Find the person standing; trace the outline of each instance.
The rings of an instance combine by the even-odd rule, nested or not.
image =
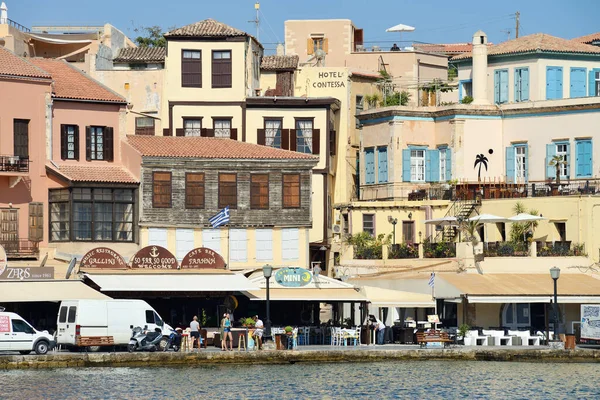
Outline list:
[[[264,330],[264,326],[263,321],[259,319],[258,315],[255,315],[253,318],[255,322],[255,327],[254,336],[256,341],[258,345],[258,349],[262,351],[262,339]]]
[[[384,323],[380,320],[376,320],[377,340],[377,344],[382,345],[384,344],[385,336],[385,331],[386,327]]]
[[[190,336],[192,339],[192,349],[196,348],[200,349],[200,339],[199,341],[200,333],[200,325],[198,321],[198,317],[194,316],[192,321],[190,324]]]
[[[233,351],[233,340],[231,330],[231,321],[228,313],[225,313],[223,318],[221,322],[221,328],[223,332],[222,341],[222,351],[227,351],[227,347],[226,343],[228,337],[230,341],[230,351]]]

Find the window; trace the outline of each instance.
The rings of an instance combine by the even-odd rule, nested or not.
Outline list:
[[[251,185],[250,189],[251,199],[251,209],[269,209],[269,174],[252,174],[251,177]]]
[[[505,69],[501,70],[494,70],[494,102],[498,104],[508,102],[508,70]]]
[[[441,182],[446,180],[447,166],[447,156],[446,158],[447,152],[447,148],[440,148],[439,151],[439,162],[440,178]]]
[[[365,148],[365,184],[375,184],[375,162],[374,158],[375,156],[374,152],[374,148]]]
[[[231,126],[232,122],[231,117],[227,119],[214,119],[213,122],[214,133],[214,137],[219,138],[231,138]]]
[[[13,122],[13,127],[14,151],[13,155],[23,158],[29,158],[28,147],[29,142],[28,137],[29,120],[15,119]]]
[[[357,95],[355,101],[356,101],[355,112],[355,116],[358,116],[364,109],[364,97],[361,95]],[[360,122],[357,118],[356,121],[356,128],[360,128]]]
[[[559,241],[566,241],[566,223],[564,222],[555,222],[555,226],[557,231]]]
[[[183,50],[182,52],[181,71],[182,87],[193,87],[202,88],[202,71],[201,50]]]
[[[314,54],[319,50],[323,50],[326,54],[328,51],[328,39],[323,36],[323,34],[315,34],[308,38],[307,45],[307,52],[309,55]]]
[[[568,144],[566,143],[559,143],[561,144],[556,144],[556,155],[560,156],[563,162],[565,163],[560,165],[560,177],[562,178],[566,178],[568,174]]]
[[[387,146],[382,147],[378,147],[378,155],[377,153],[378,161],[378,183],[384,183],[388,182],[388,163],[387,150]]]
[[[467,80],[461,80],[460,79],[458,88],[459,92],[459,102],[462,102],[463,98],[468,97],[466,96],[472,97],[472,81],[473,80],[469,79]]]
[[[231,51],[227,50],[220,51],[212,51],[212,88],[232,88],[232,68]]]
[[[133,189],[87,188],[49,190],[50,206],[50,241],[124,241],[129,242],[133,241],[134,198]]]
[[[172,176],[171,172],[162,172],[154,171],[153,174],[153,208],[171,208]]]
[[[218,208],[224,208],[228,206],[233,209],[237,208],[237,174],[221,173],[219,176],[219,191]]]
[[[184,136],[201,136],[202,120],[200,119],[185,119],[183,120],[184,130]]]
[[[343,231],[344,235],[348,235],[350,231],[349,220],[349,214],[342,214],[343,220]]]
[[[109,127],[93,126],[88,126],[86,129],[86,160],[100,160],[113,161],[113,128]]]
[[[414,229],[415,224],[414,221],[403,221],[402,225],[403,239],[404,243],[410,244],[414,243],[414,235],[415,227]]]
[[[372,236],[374,237],[375,235],[375,221],[374,214],[363,214],[363,232],[367,232],[368,233]]]
[[[148,228],[148,245],[155,246],[160,246],[166,248],[168,247],[167,232],[167,228]]]
[[[516,173],[515,176],[517,180],[525,180],[527,175],[526,166],[526,146],[515,146],[515,169]]]
[[[177,228],[175,234],[176,232],[176,256],[177,260],[181,262],[185,256],[190,251],[195,248],[194,243],[194,229],[185,229]]]
[[[79,159],[79,127],[75,125],[61,125],[61,159],[66,160],[66,159],[77,160]]]
[[[220,254],[221,231],[218,229],[206,229],[202,231],[202,246],[210,249]]]
[[[313,120],[296,119],[296,151],[298,152],[312,154],[312,147],[313,125]]]
[[[29,203],[29,240],[34,241],[43,241],[43,225],[44,227],[43,217],[44,203],[35,203],[31,202],[33,203]]]
[[[68,317],[67,322],[69,323],[73,323],[76,321],[77,307],[75,306],[70,306],[68,312]]]
[[[185,200],[186,208],[191,209],[199,209],[204,208],[205,200],[205,177],[204,173],[186,173],[185,180],[186,178],[185,196]]]
[[[563,99],[563,67],[546,66],[546,100],[559,99]]]
[[[67,309],[69,309],[65,306],[64,306],[60,308],[59,317],[59,323],[66,323],[67,313]]]
[[[154,314],[153,310],[146,310],[145,313],[146,323],[149,324],[154,324],[155,320],[154,319]]]
[[[298,208],[301,206],[300,193],[300,174],[283,174],[283,208]]]
[[[90,150],[91,148],[90,158],[93,160],[104,160],[104,129],[101,127],[91,127],[91,135]]]
[[[247,233],[246,229],[230,229],[230,262],[247,262]]]
[[[287,261],[299,259],[299,228],[284,228],[281,230],[282,234],[282,250],[283,260]]]
[[[594,96],[600,96],[600,71],[594,71],[594,87],[595,89],[593,93]]]
[[[135,117],[135,135],[155,135],[155,119],[150,117]]]
[[[528,68],[515,68],[515,83],[514,81],[515,88],[515,102],[520,102],[529,100],[529,72]]]
[[[411,182],[425,182],[425,150],[410,150],[410,160]]]
[[[12,319],[12,331],[16,333],[21,333],[32,334],[35,332],[32,327],[25,322],[26,321],[16,319]]]
[[[255,231],[256,239],[256,261],[271,261],[273,258],[273,229],[258,229]]]
[[[282,123],[282,119],[265,119],[265,145],[276,148],[281,148]]]

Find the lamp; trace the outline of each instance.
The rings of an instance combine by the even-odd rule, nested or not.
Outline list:
[[[558,328],[559,320],[558,315],[557,292],[557,281],[560,276],[560,268],[556,267],[550,268],[550,275],[554,282],[554,302],[553,306],[554,310],[554,340],[556,341],[558,337]]]
[[[412,216],[413,216],[412,212],[409,212],[408,216],[409,220],[412,220]]]
[[[270,309],[270,279],[272,275],[273,267],[268,264],[263,267],[263,274],[265,278],[266,282],[266,316],[265,337],[265,341],[271,340],[271,332]]]
[[[398,221],[397,218],[393,218],[392,216],[388,216],[388,222],[392,224],[393,226],[393,245],[397,244],[396,243],[396,239],[395,235],[396,225]]]

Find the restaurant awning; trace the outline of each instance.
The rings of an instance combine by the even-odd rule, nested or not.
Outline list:
[[[369,300],[353,288],[338,288],[334,289],[328,288],[276,288],[270,290],[270,300],[277,301],[308,301],[331,302],[365,302]],[[266,289],[247,291],[251,300],[266,300]]]
[[[109,299],[111,298],[97,291],[78,280],[63,281],[55,280],[48,280],[46,281],[6,281],[0,282],[0,304],[4,303],[19,302],[59,302],[64,300],[83,299]]]
[[[417,293],[386,289],[370,286],[362,286],[359,291],[368,299],[373,306],[386,307],[417,308],[431,308],[435,307],[435,303],[430,294]]]
[[[258,286],[252,283],[244,276],[240,274],[230,273],[193,273],[155,274],[157,273],[145,274],[92,274],[88,273],[84,276],[89,279],[99,286],[101,291],[106,292],[122,292],[127,291],[136,292],[152,292],[156,291],[167,292],[242,292],[252,290],[258,290]]]

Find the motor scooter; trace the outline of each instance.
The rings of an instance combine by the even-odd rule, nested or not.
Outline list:
[[[141,351],[148,351],[153,352],[157,350],[158,346],[163,336],[161,330],[157,328],[155,332],[148,331],[148,327],[146,325],[143,330],[141,327],[134,327],[132,330],[132,335],[129,342],[128,347],[128,352]]]
[[[171,348],[176,352],[180,351],[181,346],[182,336],[182,329],[180,328],[176,328],[175,330],[171,330],[171,332],[165,345],[163,349],[163,351],[167,351]]]

